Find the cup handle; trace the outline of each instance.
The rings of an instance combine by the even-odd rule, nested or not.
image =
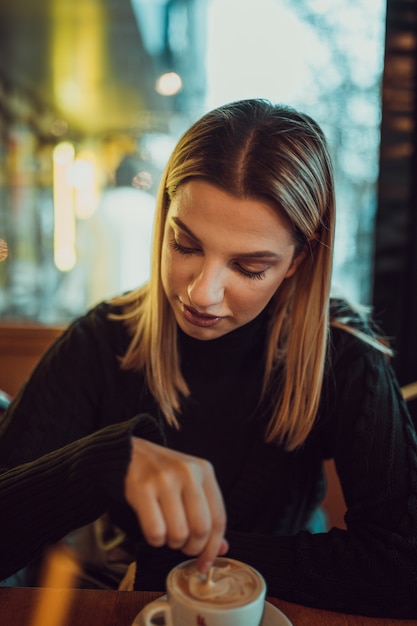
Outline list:
[[[144,607],[141,614],[142,620],[144,626],[155,626],[156,622],[152,622],[152,618],[157,614],[163,614],[165,622],[165,626],[173,626],[171,607],[168,600],[155,600]]]

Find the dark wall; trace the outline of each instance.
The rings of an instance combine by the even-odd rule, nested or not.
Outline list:
[[[391,340],[396,353],[393,363],[401,385],[417,380],[417,149],[417,0],[387,0],[387,25],[385,63],[382,94],[382,110],[380,172],[376,221],[373,304],[376,317]],[[414,414],[416,408],[411,405]]]

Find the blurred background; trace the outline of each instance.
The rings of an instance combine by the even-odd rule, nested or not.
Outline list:
[[[338,213],[333,286],[355,301],[370,305],[405,359],[397,366],[404,383],[416,377],[416,295],[417,290],[415,161],[416,129],[416,0],[191,0],[0,0],[0,313],[2,320],[48,324],[64,324],[102,299],[134,287],[147,280],[155,193],[161,172],[174,145],[186,128],[206,111],[225,102],[248,97],[263,97],[295,106],[314,117],[326,132],[335,164]]]

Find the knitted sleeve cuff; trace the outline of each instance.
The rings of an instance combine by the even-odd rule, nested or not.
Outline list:
[[[12,469],[0,476],[0,552],[2,556],[0,564],[0,580],[15,572],[41,553],[45,547],[59,540],[71,531],[95,520],[106,511],[113,502],[123,500],[124,478],[131,452],[131,436],[135,434],[158,443],[163,443],[163,436],[155,420],[147,415],[140,415],[128,421],[112,425],[40,458],[33,462]]]

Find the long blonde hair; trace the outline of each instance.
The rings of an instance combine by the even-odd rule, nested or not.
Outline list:
[[[161,254],[165,221],[170,202],[179,186],[192,178],[202,178],[239,198],[265,199],[291,220],[297,251],[308,250],[297,271],[280,286],[271,302],[268,348],[265,367],[262,397],[267,396],[273,408],[265,440],[278,442],[291,451],[306,439],[314,423],[320,398],[326,355],[335,212],[334,187],[331,161],[324,135],[315,121],[291,108],[256,99],[231,103],[206,114],[185,133],[176,146],[163,174],[158,193],[153,248],[151,277],[148,285],[112,301],[123,308],[123,314],[115,316],[128,324],[132,337],[130,345],[122,360],[122,368],[144,370],[149,388],[169,423],[178,426],[182,396],[188,396],[189,390],[181,372],[177,347],[177,329],[175,320],[161,283]],[[280,385],[272,384],[278,365],[283,369]]]

